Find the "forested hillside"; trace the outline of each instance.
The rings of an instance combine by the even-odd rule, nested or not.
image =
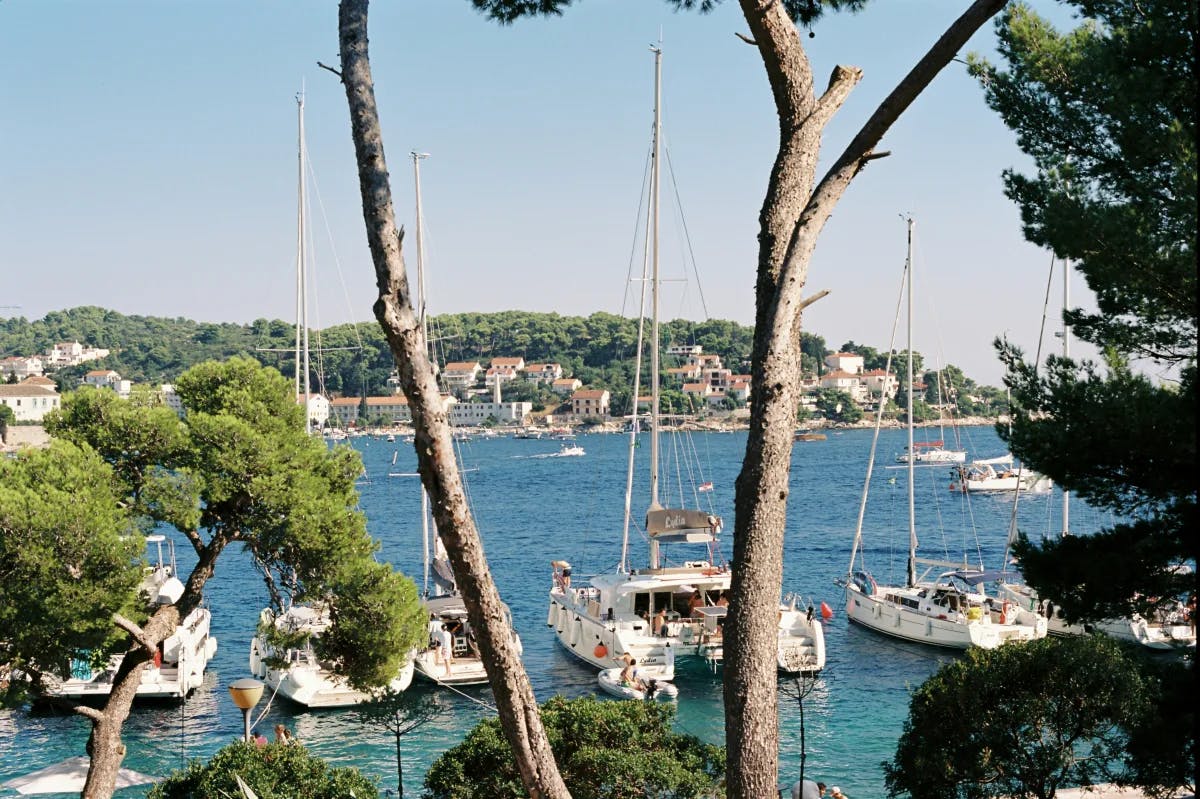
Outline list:
[[[259,319],[250,324],[206,323],[180,318],[129,316],[97,307],[88,306],[50,313],[36,321],[19,318],[0,319],[0,357],[43,353],[59,341],[75,341],[113,351],[104,360],[87,364],[86,369],[109,368],[136,382],[168,382],[195,363],[237,355],[250,356],[293,376],[294,325],[280,320]],[[601,312],[585,318],[517,311],[442,315],[431,319],[431,336],[440,361],[479,360],[486,364],[494,356],[523,356],[528,362],[551,361],[563,364],[564,372],[592,385],[627,383],[637,339],[637,321]],[[310,345],[314,384],[323,373],[326,390],[337,394],[383,393],[392,367],[391,356],[378,326],[372,321],[331,327],[311,334]],[[677,319],[664,325],[664,339],[681,344],[698,344],[722,357],[729,368],[747,370],[752,329],[723,319],[699,323]],[[86,368],[77,367],[64,376],[75,378]]]
[[[105,359],[54,373],[62,389],[73,388],[86,370],[111,368],[133,382],[170,382],[195,363],[238,355],[250,356],[290,377],[294,374],[294,325],[286,321],[259,319],[249,324],[215,323],[122,314],[91,305],[50,313],[35,322],[20,318],[0,319],[0,357],[43,354],[57,342],[70,341],[112,350]],[[449,314],[431,318],[430,335],[439,363],[477,360],[486,366],[494,356],[522,356],[527,363],[560,362],[566,375],[577,377],[586,385],[612,391],[614,408],[628,408],[638,331],[636,320],[602,312],[583,317],[519,311]],[[310,332],[311,378],[314,389],[328,394],[357,396],[387,393],[393,360],[378,325],[371,321]],[[663,341],[669,344],[702,346],[705,353],[716,353],[734,373],[748,373],[753,329],[725,319],[700,322],[674,320],[663,324]],[[954,366],[947,366],[943,375],[965,413],[993,412],[968,398],[983,392],[991,401],[997,392],[979,387]],[[819,359],[830,352],[822,336],[802,333],[805,373],[816,373]],[[840,349],[862,354],[867,370],[883,367],[887,353],[847,341]],[[928,402],[936,401],[937,381],[926,377]],[[903,375],[905,354],[899,353],[892,369]],[[676,404],[677,386],[664,393],[668,405]],[[924,359],[916,352],[913,363],[919,374]],[[828,404],[835,405],[843,399],[839,392]],[[662,367],[676,365],[675,359],[665,359]]]

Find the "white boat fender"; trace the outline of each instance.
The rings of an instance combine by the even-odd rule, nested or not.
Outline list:
[[[579,642],[581,637],[582,621],[576,617],[573,622],[568,643],[573,649]]]

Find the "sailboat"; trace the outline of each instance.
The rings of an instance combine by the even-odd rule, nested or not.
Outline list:
[[[993,458],[976,460],[957,467],[951,473],[954,478],[950,488],[964,493],[999,494],[1013,494],[1019,487],[1022,493],[1047,493],[1053,488],[1053,481],[1048,477],[1036,472],[1015,466],[1013,456],[1007,453],[1005,455]]]
[[[313,643],[331,624],[328,609],[318,605],[294,605],[277,614],[272,608],[262,609],[259,619],[259,631],[251,641],[249,660],[250,672],[264,681],[270,688],[291,700],[307,707],[341,707],[369,701],[371,696],[350,686],[332,667],[317,656]],[[298,226],[296,356],[296,387],[298,400],[310,401],[305,246],[305,217],[306,155],[304,131],[304,95],[302,91],[296,97],[298,108],[298,193],[299,197]],[[411,684],[414,668],[410,658],[389,686],[392,690],[403,691]],[[272,628],[292,639],[301,632],[303,641],[294,645],[278,648],[270,643],[266,631]],[[310,410],[306,415],[306,428],[311,432],[312,420]]]
[[[994,648],[1006,643],[1031,640],[1046,636],[1047,625],[1044,619],[1026,608],[1002,599],[994,599],[983,593],[982,584],[1000,579],[1000,572],[989,572],[961,563],[918,559],[914,496],[915,458],[907,459],[909,544],[906,583],[896,586],[879,585],[863,563],[862,538],[863,521],[882,415],[882,405],[877,413],[875,430],[847,576],[844,580],[847,616],[852,622],[893,637],[943,647],[965,649],[972,646]],[[907,243],[906,274],[908,352],[912,352],[913,254],[913,221],[910,217],[907,221]],[[908,393],[907,416],[908,451],[913,453],[913,400],[911,389]],[[925,579],[933,568],[948,568],[932,580]],[[909,387],[913,386],[913,366],[909,357],[907,377]],[[928,567],[925,574],[917,576],[918,564]]]
[[[422,544],[424,573],[423,588],[424,606],[429,615],[429,646],[413,655],[416,674],[439,685],[462,685],[486,683],[488,679],[467,614],[465,603],[458,590],[445,548],[431,521],[431,511],[427,492],[421,491]],[[429,343],[428,319],[426,309],[425,274],[420,174],[420,161],[429,156],[425,153],[412,152],[415,192],[418,315],[424,340]],[[513,625],[509,609],[504,607],[516,650],[521,652],[521,643]],[[494,390],[499,394],[499,380]]]
[[[1046,619],[1049,634],[1060,637],[1085,635],[1094,632],[1100,632],[1117,639],[1140,645],[1153,650],[1195,649],[1196,645],[1196,632],[1185,604],[1178,600],[1161,609],[1153,618],[1147,618],[1137,613],[1125,618],[1107,619],[1091,624],[1071,624],[1064,618],[1061,608],[1048,599],[1041,599],[1033,588],[1021,582],[1006,579],[999,584],[1000,593],[1012,601],[1039,613]],[[1065,260],[1062,264],[1063,272],[1063,301],[1064,325],[1060,335],[1063,340],[1063,359],[1070,358],[1070,329],[1065,315],[1069,308],[1069,286],[1070,270]],[[1016,505],[1022,494],[1030,491],[1022,479],[1010,488],[1014,501],[1006,550],[1016,541]],[[1064,489],[1062,493],[1062,523],[1060,535],[1064,537],[1070,535],[1070,493]],[[1018,472],[1018,477],[1024,477],[1023,472]]]
[[[648,568],[629,569],[628,547],[637,434],[639,406],[635,401],[629,435],[621,560],[615,571],[595,575],[585,584],[572,583],[569,561],[554,561],[547,622],[567,652],[602,671],[622,667],[628,658],[634,658],[641,680],[660,683],[674,679],[676,658],[698,658],[715,665],[723,659],[723,626],[732,574],[728,565],[718,561],[717,542],[724,520],[703,509],[662,506],[659,495],[660,371],[658,218],[661,152],[661,48],[651,48],[655,56],[655,100],[650,210],[649,261],[652,279],[641,283],[651,291],[649,454],[649,501],[644,530],[649,540]],[[819,673],[825,663],[823,628],[817,616],[793,599],[779,608],[777,666],[787,672]],[[676,566],[664,566],[660,549],[666,543],[706,546],[705,555]],[[639,313],[638,355],[632,397],[639,397],[645,313]]]
[[[182,620],[173,634],[160,645],[152,661],[143,668],[135,697],[141,699],[184,699],[202,684],[207,666],[217,650],[217,639],[210,634],[212,612],[206,607],[198,607]],[[146,567],[139,589],[139,595],[152,606],[175,603],[182,595],[184,587],[177,575],[173,542],[160,533],[146,536],[147,545],[157,545],[157,564]],[[113,679],[124,657],[119,654],[112,657],[103,669],[95,670],[84,660],[72,662],[72,676],[68,679],[51,683],[45,691],[48,695],[83,700],[108,696],[112,691]],[[169,546],[169,559],[164,559],[163,542]]]

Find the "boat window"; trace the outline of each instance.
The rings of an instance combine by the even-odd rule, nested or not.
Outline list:
[[[649,612],[651,595],[648,593],[639,592],[634,594],[634,614],[640,616],[649,617]]]
[[[660,591],[653,594],[653,606],[651,609],[652,612],[656,612],[660,609],[673,610],[672,601],[673,594],[669,591]]]

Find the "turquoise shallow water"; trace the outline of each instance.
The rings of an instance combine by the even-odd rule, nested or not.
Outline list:
[[[821,442],[798,443],[794,452],[786,538],[785,589],[828,603],[836,612],[826,629],[827,668],[806,703],[807,776],[840,786],[855,799],[884,796],[881,762],[891,757],[907,713],[909,693],[953,654],[887,639],[847,624],[833,579],[846,571],[871,435],[869,431],[846,431]],[[523,639],[526,667],[538,697],[597,695],[594,672],[562,652],[545,623],[550,559],[567,558],[582,576],[611,568],[618,562],[627,438],[614,435],[580,436],[587,455],[580,458],[543,457],[558,451],[559,442],[503,439],[481,440],[463,446],[471,496],[494,576]],[[136,706],[125,727],[126,767],[161,776],[191,758],[206,757],[241,733],[241,719],[224,686],[248,673],[248,647],[266,592],[245,555],[232,549],[224,554],[207,591],[219,646],[204,686],[184,705]],[[1012,501],[996,497],[965,499],[948,491],[948,466],[919,469],[916,488],[923,554],[957,558],[964,548],[992,568],[1000,563]],[[382,557],[420,581],[419,481],[387,473],[416,471],[411,445],[357,438],[369,476],[360,489],[370,531],[382,542]],[[395,787],[393,741],[384,730],[364,725],[352,710],[308,712],[280,698],[263,721],[265,730],[283,721],[317,754],[338,765],[353,765]],[[878,577],[901,576],[907,544],[905,470],[889,468],[905,442],[903,430],[882,432],[865,528],[869,564]],[[84,752],[88,724],[74,716],[0,710],[0,782]],[[405,739],[406,794],[418,796],[425,769],[442,752],[488,711],[469,699],[439,690],[442,717]],[[678,727],[712,742],[724,742],[720,678],[697,665],[680,680]],[[734,481],[745,449],[745,433],[695,435],[690,441],[715,487],[711,497],[731,536]],[[781,776],[791,782],[799,773],[799,716],[794,701],[781,696]],[[1058,529],[1061,498],[1056,494],[1021,499],[1020,527],[1034,535]],[[990,427],[961,430],[969,458],[1002,455],[1004,448]],[[630,545],[635,563],[645,561],[645,545],[637,538]],[[1087,510],[1072,508],[1077,530],[1088,527]],[[180,546],[180,569],[190,569],[189,551]],[[490,701],[487,688],[467,691],[475,699]],[[635,493],[634,509],[646,507],[647,497]],[[639,461],[648,457],[644,446],[636,450]],[[418,681],[410,691],[430,691]]]

